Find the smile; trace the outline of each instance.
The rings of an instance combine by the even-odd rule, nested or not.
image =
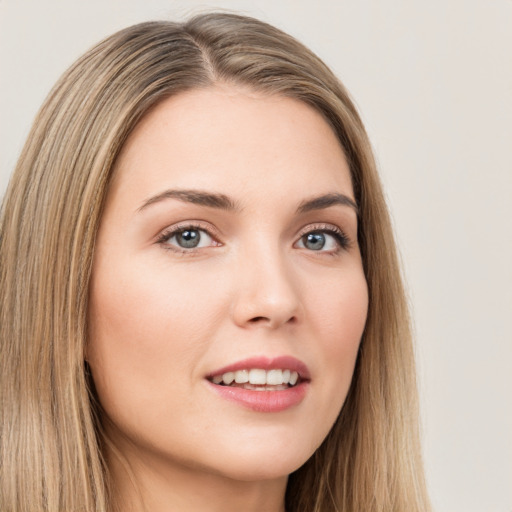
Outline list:
[[[309,371],[305,364],[293,357],[283,356],[275,358],[257,357],[238,362],[212,372],[206,378],[212,389],[221,397],[253,411],[269,413],[274,412],[280,412],[298,405],[305,398],[310,382],[310,376]]]
[[[234,371],[229,371],[222,374],[213,376],[211,380],[214,384],[235,387],[257,391],[274,391],[287,389],[296,385],[299,380],[299,375],[297,371],[288,369],[275,369],[267,370],[256,368],[254,369],[245,369]]]

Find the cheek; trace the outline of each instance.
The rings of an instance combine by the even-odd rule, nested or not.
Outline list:
[[[312,317],[312,325],[317,334],[317,338],[321,348],[317,347],[320,362],[318,371],[323,377],[322,381],[324,389],[325,407],[333,410],[336,416],[344,402],[351,382],[361,339],[366,322],[368,307],[368,292],[365,278],[362,270],[344,276],[338,280],[331,280],[327,283],[322,293],[315,292],[310,295],[317,303],[317,307],[309,309],[317,313]]]
[[[150,347],[157,349],[159,345],[172,347],[173,354],[190,344],[180,343],[182,331],[186,330],[187,338],[192,341],[200,335],[204,320],[215,316],[215,304],[208,292],[209,285],[197,273],[174,271],[164,264],[131,258],[125,262],[116,258],[117,265],[103,266],[99,265],[93,277],[91,288],[91,312],[90,321],[97,336],[91,336],[93,343],[96,337],[117,340],[122,344],[135,350]]]
[[[322,286],[309,287],[308,293],[308,302],[314,328],[321,334],[321,338],[325,340],[326,348],[333,351],[342,350],[351,346],[358,345],[366,322],[368,307],[368,292],[366,280],[362,268],[357,268],[353,271],[340,272],[340,274],[324,281]]]
[[[205,352],[208,338],[204,334],[218,318],[218,305],[205,293],[197,293],[198,282],[190,282],[190,276],[175,273],[171,280],[163,269],[141,263],[137,268],[135,257],[130,259],[129,266],[123,265],[122,259],[116,258],[116,265],[108,268],[98,265],[91,284],[90,303],[88,357],[92,370],[98,394],[106,412],[113,408],[128,407],[135,411],[144,404],[163,399],[157,395],[164,390],[187,385],[194,377],[193,370],[199,357]]]

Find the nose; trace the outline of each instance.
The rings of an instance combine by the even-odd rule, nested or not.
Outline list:
[[[301,306],[298,281],[294,275],[291,263],[278,250],[270,251],[260,251],[257,257],[253,251],[250,257],[242,257],[233,276],[235,290],[235,298],[232,304],[232,314],[235,324],[244,328],[262,328],[274,329],[287,324],[294,324],[299,321]]]

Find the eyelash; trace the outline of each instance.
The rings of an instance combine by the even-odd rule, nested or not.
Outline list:
[[[215,241],[216,246],[224,245],[217,241],[217,235],[210,226],[197,222],[188,222],[170,228],[161,233],[155,243],[162,245],[164,249],[186,256],[194,256],[200,249],[193,248],[187,249],[178,247],[178,246],[169,244],[169,240],[178,234],[188,230],[195,231],[202,231]],[[314,233],[323,233],[331,236],[336,240],[337,248],[333,251],[320,251],[309,250],[313,253],[317,252],[325,255],[336,256],[339,252],[349,250],[352,244],[349,237],[338,227],[328,224],[315,224],[308,227],[300,232],[297,243],[303,239],[306,235]]]
[[[351,239],[346,234],[346,233],[336,226],[328,224],[313,224],[315,225],[310,225],[299,233],[299,242],[305,236],[312,233],[320,233],[327,234],[333,237],[337,244],[337,248],[333,251],[315,251],[311,250],[310,252],[318,252],[327,255],[336,256],[339,252],[348,250],[351,246]]]
[[[204,232],[215,241],[217,246],[223,245],[215,239],[219,238],[216,233],[214,233],[211,227],[199,222],[188,222],[186,223],[177,225],[170,228],[161,233],[161,235],[157,238],[156,243],[162,245],[164,249],[172,251],[178,254],[181,254],[185,256],[191,256],[197,253],[198,249],[189,249],[181,248],[175,245],[168,244],[169,239],[184,231],[191,230]]]

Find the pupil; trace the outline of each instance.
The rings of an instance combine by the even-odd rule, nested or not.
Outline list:
[[[305,246],[310,249],[315,250],[319,250],[323,248],[325,244],[325,238],[324,234],[320,233],[309,233],[306,237]]]
[[[178,234],[177,235],[177,240],[179,245],[184,248],[192,248],[196,247],[199,243],[200,239],[200,233],[196,230],[185,230]]]

